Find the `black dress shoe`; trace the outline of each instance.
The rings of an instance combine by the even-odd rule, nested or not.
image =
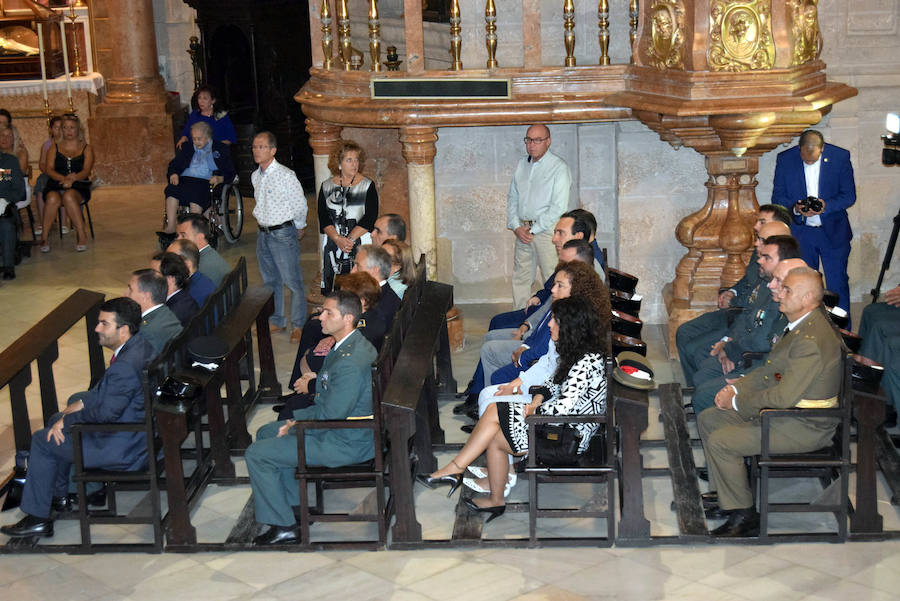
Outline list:
[[[104,485],[103,487],[87,495],[88,507],[101,507],[106,505],[107,497],[106,486]],[[66,500],[69,507],[68,511],[78,511],[78,497],[77,493],[71,493],[67,495]]]
[[[453,415],[462,415],[466,414],[473,408],[477,409],[477,398],[474,403],[470,403],[468,400],[464,402],[456,404],[453,408]]]
[[[279,404],[276,404],[272,406],[272,411],[276,413],[281,413],[285,406],[284,402]]]
[[[24,518],[15,524],[8,525],[0,528],[0,532],[10,537],[14,538],[35,536],[48,537],[53,537],[53,520],[38,517],[26,514]]]
[[[464,505],[471,511],[479,513],[486,513],[490,515],[485,522],[485,524],[504,514],[506,506],[505,505],[485,507],[481,507],[474,503],[474,501],[470,498],[464,498]]]
[[[77,507],[77,497],[74,495],[68,495],[60,497],[53,497],[51,501],[51,509],[58,513],[63,513],[75,511]],[[71,498],[75,496],[75,499]]]
[[[7,268],[3,270],[2,277],[3,280],[12,280],[16,278],[14,268]]]
[[[707,482],[709,481],[708,468],[706,467],[699,467],[695,469],[699,479]]]
[[[749,508],[733,510],[725,523],[712,531],[711,534],[718,537],[752,537],[759,536],[760,527],[759,516],[754,507]]]
[[[286,544],[295,544],[300,542],[301,538],[299,524],[292,526],[270,526],[265,532],[254,538],[253,543],[258,546]]]
[[[475,406],[469,411],[465,414],[468,418],[473,420],[477,422],[479,418],[479,414],[478,411],[477,406]]]

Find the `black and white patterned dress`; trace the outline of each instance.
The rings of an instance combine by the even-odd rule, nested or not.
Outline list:
[[[607,395],[604,356],[598,353],[587,353],[573,365],[561,385],[552,382],[552,378],[545,383],[551,393],[550,398],[543,401],[536,411],[541,415],[572,415],[605,414]],[[524,409],[529,399],[524,402],[519,398],[517,401],[500,401],[496,402],[500,427],[512,450],[517,454],[528,452],[527,428],[525,422]],[[586,451],[590,438],[596,430],[597,424],[583,423],[574,425],[579,431],[582,437],[578,453]]]
[[[327,226],[334,226],[340,236],[348,236],[357,225],[368,231],[372,230],[379,211],[378,195],[374,181],[362,176],[361,182],[350,186],[342,186],[329,179],[325,180],[321,185],[318,197],[318,216],[320,227],[320,233],[324,234]],[[331,239],[326,237],[323,252],[322,282],[321,287],[324,294],[332,290],[334,276],[350,272],[359,240],[351,253],[343,253]]]

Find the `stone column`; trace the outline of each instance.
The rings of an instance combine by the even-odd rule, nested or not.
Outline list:
[[[758,206],[755,190],[757,182],[755,177],[758,170],[758,156],[735,157],[729,153],[709,153],[706,160],[709,178],[705,185],[708,191],[705,205],[698,211],[682,219],[676,229],[676,237],[688,250],[676,267],[676,278],[662,291],[669,314],[669,349],[672,356],[675,352],[675,332],[679,325],[703,313],[716,308],[719,288],[734,284],[743,276],[748,255],[752,252],[754,222]]]
[[[103,102],[98,105],[95,116],[89,119],[89,127],[97,158],[94,171],[97,178],[107,183],[118,184],[164,183],[167,163],[173,156],[171,117],[166,108],[167,101],[161,77],[158,72],[157,51],[153,15],[152,0],[116,0],[105,3],[106,21],[106,35],[102,42],[110,51],[110,60],[104,64],[107,91]]]
[[[306,118],[306,129],[310,136],[309,143],[313,151],[315,187],[313,191],[313,202],[316,202],[321,184],[333,175],[328,167],[329,155],[336,144],[340,141],[342,127],[308,118]],[[319,267],[317,281],[321,283],[321,268],[323,257],[323,251],[326,240],[325,234],[318,234],[319,238],[318,251],[319,259],[318,263]],[[323,303],[325,299],[319,299],[320,287],[310,284],[307,288],[309,298]],[[308,228],[307,236],[311,234]]]
[[[407,163],[409,199],[411,244],[416,258],[423,252],[426,257],[427,273],[430,280],[436,277],[436,220],[434,178],[434,159],[436,152],[435,143],[437,139],[437,129],[429,127],[407,127],[400,130],[400,141],[402,145],[402,154]]]

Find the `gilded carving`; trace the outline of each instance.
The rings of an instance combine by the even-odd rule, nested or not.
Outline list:
[[[792,44],[792,67],[817,59],[821,50],[821,42],[817,11],[817,0],[789,0],[790,13],[792,20],[791,24]]]
[[[771,69],[774,64],[775,52],[772,32],[770,0],[713,0],[710,9],[710,41],[708,55],[708,61],[712,71],[738,71]]]
[[[651,36],[647,42],[645,50],[649,60],[649,64],[661,70],[684,68],[684,43],[685,13],[682,0],[656,0],[650,7]]]

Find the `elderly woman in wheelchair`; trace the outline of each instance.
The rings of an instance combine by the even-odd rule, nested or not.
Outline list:
[[[210,209],[213,195],[211,191],[216,186],[223,183],[230,183],[234,180],[235,172],[228,145],[212,140],[212,130],[208,123],[198,122],[191,127],[192,145],[184,144],[169,164],[167,173],[169,184],[165,187],[166,205],[166,215],[164,230],[157,233],[161,241],[167,244],[174,240],[177,221],[176,217],[180,207],[189,208],[190,212],[205,213]]]

